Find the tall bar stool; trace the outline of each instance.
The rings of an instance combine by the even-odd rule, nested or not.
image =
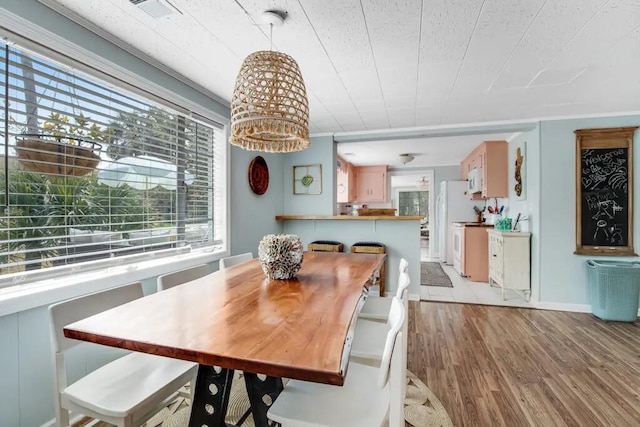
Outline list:
[[[385,254],[386,252],[385,245],[377,242],[357,242],[352,245],[350,249],[350,253],[362,253]],[[378,281],[379,283],[379,296],[384,298],[385,294],[385,290],[386,260],[385,260],[382,265],[380,269]]]
[[[344,246],[342,243],[335,241],[331,241],[320,240],[309,243],[308,247],[308,251],[323,252],[342,252]]]

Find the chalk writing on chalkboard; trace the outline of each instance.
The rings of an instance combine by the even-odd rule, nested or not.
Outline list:
[[[628,246],[628,193],[629,189],[628,168],[628,148],[596,148],[581,150],[581,179],[582,227],[581,236],[583,245],[606,246]]]
[[[638,256],[634,250],[633,244],[634,230],[633,199],[634,193],[633,164],[633,141],[637,126],[629,127],[582,129],[575,130],[576,140],[576,247],[575,254],[582,255]]]

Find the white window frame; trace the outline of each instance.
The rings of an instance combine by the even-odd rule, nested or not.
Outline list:
[[[230,174],[230,160],[228,144],[224,143],[221,151],[224,167],[224,195],[223,200],[224,224],[223,247],[214,253],[209,246],[167,259],[156,259],[152,252],[133,256],[141,258],[135,264],[121,265],[94,265],[95,269],[83,272],[77,267],[81,264],[60,267],[68,270],[68,274],[61,277],[49,278],[42,277],[32,282],[27,280],[28,275],[22,274],[23,279],[15,281],[14,286],[0,288],[0,316],[6,315],[48,304],[67,298],[116,286],[133,281],[151,278],[163,273],[197,264],[213,262],[229,254],[230,216],[229,184]],[[162,85],[146,79],[131,71],[108,61],[89,51],[7,10],[0,14],[0,35],[7,44],[16,44],[23,49],[78,70],[89,76],[93,77],[166,106],[192,119],[206,124],[209,120],[222,126],[224,142],[229,138],[229,118],[219,114],[186,95],[182,95],[168,90]],[[186,92],[196,89],[206,102],[229,108],[223,101],[194,84],[161,67],[157,67],[161,72],[185,85]],[[35,40],[47,40],[46,47]],[[149,63],[148,58],[135,54],[139,58]],[[94,263],[106,262],[111,260],[99,260]]]

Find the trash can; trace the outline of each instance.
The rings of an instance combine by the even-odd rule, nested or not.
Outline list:
[[[604,320],[633,322],[637,320],[640,292],[640,262],[587,260],[589,298],[593,314]]]

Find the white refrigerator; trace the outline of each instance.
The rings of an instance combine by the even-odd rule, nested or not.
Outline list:
[[[433,242],[437,242],[436,253],[440,261],[449,264],[453,264],[453,241],[452,222],[475,222],[477,218],[473,207],[478,205],[478,201],[470,200],[467,190],[468,185],[467,181],[444,181],[440,183],[440,189],[436,201],[436,238]]]

